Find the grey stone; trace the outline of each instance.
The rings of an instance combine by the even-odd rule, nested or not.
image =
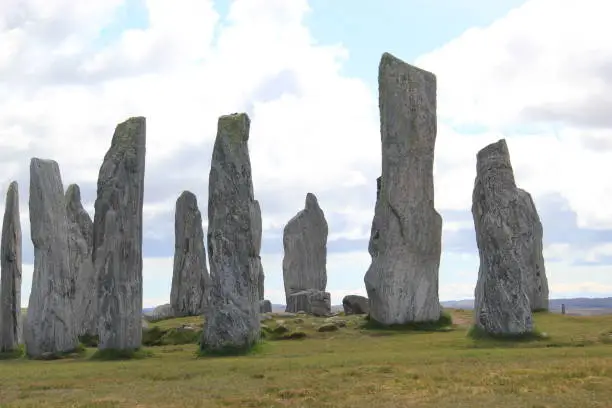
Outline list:
[[[325,291],[327,282],[327,272],[326,268],[328,227],[327,221],[315,195],[308,192],[305,201],[305,208],[296,214],[287,224],[284,229],[283,236],[284,255],[283,262],[283,276],[287,306],[286,312],[296,312],[301,309],[294,309],[296,303],[289,300],[293,294],[307,290]]]
[[[195,316],[203,313],[208,304],[208,299],[211,282],[206,263],[206,252],[204,244],[204,237],[201,214],[196,197],[192,192],[184,191],[178,198],[176,202],[175,219],[175,243],[174,262],[170,301],[173,316]]]
[[[218,121],[218,128],[213,150],[209,180],[208,231],[207,236],[210,271],[212,281],[209,312],[206,317],[201,342],[201,350],[208,352],[221,352],[227,349],[249,349],[260,339],[259,302],[259,290],[260,262],[257,243],[259,232],[253,214],[257,213],[257,205],[254,198],[248,143],[250,124],[249,116],[243,113],[221,116]]]
[[[260,313],[271,313],[272,311],[272,306],[270,300],[261,300],[259,301],[260,309]]]
[[[158,306],[154,308],[150,316],[151,321],[152,320],[159,320],[171,318],[175,316],[171,304],[164,304]]]
[[[0,276],[0,352],[7,352],[17,349],[22,340],[21,294],[22,272],[22,235],[20,219],[18,183],[14,181],[9,185],[6,197],[5,211],[3,220],[0,252],[1,260],[0,265],[1,269]]]
[[[257,284],[258,290],[258,298],[260,301],[264,299],[265,277],[260,255],[262,240],[262,234],[263,232],[261,210],[259,202],[255,200],[251,209],[251,215],[255,252],[257,255],[256,266],[258,269],[258,274],[257,272],[258,280]]]
[[[433,165],[436,134],[436,77],[431,73],[409,65],[385,52],[382,57],[379,68],[379,98],[382,150],[382,171],[379,196],[376,205],[369,250],[372,257],[372,262],[364,278],[370,305],[370,315],[373,320],[385,325],[438,320],[441,314],[438,293],[438,278],[441,250],[442,219],[434,207]]]
[[[287,306],[287,311],[302,311],[315,316],[327,316],[331,314],[331,302],[330,293],[314,289],[311,289],[293,293],[289,296]]]
[[[142,227],[143,200],[145,169],[146,139],[146,121],[144,117],[133,117],[117,125],[108,151],[105,156],[99,172],[95,208],[93,239],[93,259],[97,277],[97,306],[99,317],[99,349],[131,350],[140,348],[142,337]]]
[[[81,200],[80,186],[71,183],[66,190],[65,199],[68,229],[69,264],[71,272],[75,277],[75,292],[74,309],[77,335],[87,335],[97,335],[96,286],[96,276],[92,258],[93,244],[93,222],[90,216],[83,207]]]
[[[63,187],[59,167],[56,161],[32,158],[30,164],[29,213],[30,217],[31,237],[34,249],[34,267],[31,291],[27,311],[27,322],[24,333],[27,354],[31,357],[39,357],[46,353],[56,354],[69,352],[77,348],[78,342],[73,305],[75,290],[75,281],[69,265],[68,228]]]
[[[473,193],[472,211],[480,260],[479,274],[475,292],[474,316],[476,326],[490,334],[497,335],[518,335],[530,332],[534,329],[529,299],[526,292],[526,270],[534,265],[528,265],[521,247],[526,242],[525,237],[533,231],[532,218],[526,215],[526,211],[524,195],[517,189],[506,143],[503,139],[484,148],[477,153],[477,173]]]
[[[343,298],[342,303],[345,315],[350,315],[369,314],[369,302],[368,298],[363,296],[357,295],[348,295]]]

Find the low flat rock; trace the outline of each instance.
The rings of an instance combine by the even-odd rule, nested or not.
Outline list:
[[[30,357],[40,357],[44,355],[69,352],[77,348],[78,342],[73,305],[75,290],[75,281],[69,263],[68,228],[63,187],[59,167],[56,161],[32,158],[30,164],[29,212],[30,216],[31,237],[34,248],[34,267],[31,291],[27,311],[27,322],[24,332],[26,351]]]
[[[291,313],[294,309],[297,312],[304,312],[316,316],[327,316],[331,314],[331,298],[329,292],[321,291],[313,289],[293,293],[289,296],[286,311]]]
[[[257,238],[258,234],[257,223],[253,215],[258,212],[254,196],[248,145],[250,122],[249,116],[243,113],[223,116],[219,118],[216,138],[213,150],[209,180],[208,225],[207,241],[212,285],[211,290],[209,312],[206,317],[201,342],[201,350],[207,352],[222,352],[228,349],[248,349],[260,340],[259,299],[260,263]]]
[[[386,325],[439,320],[441,313],[438,295],[438,278],[441,250],[442,218],[434,208],[433,166],[436,135],[436,78],[434,74],[409,65],[388,53],[384,53],[379,64],[379,100],[381,127],[382,159],[382,170],[369,250],[372,255],[372,262],[364,278],[370,305],[370,315],[373,320]]]
[[[480,259],[479,275],[475,291],[475,306],[474,310],[476,326],[490,334],[497,335],[518,335],[533,331],[532,313],[526,290],[526,271],[534,266],[528,264],[521,247],[530,242],[524,238],[534,229],[532,216],[526,216],[525,198],[516,186],[507,143],[503,139],[484,148],[477,153],[477,174],[474,187],[472,210]]]
[[[189,191],[183,191],[176,201],[175,220],[175,248],[173,274],[170,301],[173,316],[196,316],[202,314],[208,305],[208,299],[211,283],[206,262],[206,252],[204,244],[204,235],[202,225],[202,217],[195,194]]]
[[[142,337],[142,275],[143,261],[142,257],[143,207],[146,143],[146,121],[144,117],[133,117],[117,125],[111,141],[111,145],[105,156],[99,172],[95,205],[93,236],[93,259],[97,277],[97,307],[99,315],[99,349],[133,350],[141,347]]]
[[[342,301],[343,308],[346,315],[350,315],[369,314],[369,302],[368,298],[363,296],[357,295],[346,295]]]
[[[291,309],[295,302],[289,300],[293,294],[308,290],[325,291],[327,282],[327,272],[326,268],[328,227],[327,221],[315,195],[308,192],[305,201],[305,208],[296,214],[287,224],[284,229],[283,236],[284,257],[283,262],[283,276],[287,306],[287,312],[296,312],[300,310]]]
[[[20,220],[18,182],[14,181],[8,186],[2,229],[0,256],[1,256],[0,269],[0,352],[7,352],[17,349],[22,340],[21,295],[22,271],[22,233]]]
[[[71,183],[66,190],[65,198],[68,229],[69,262],[70,268],[76,280],[75,298],[74,309],[78,335],[97,335],[96,287],[96,276],[92,258],[93,244],[93,222],[90,216],[83,207],[81,200],[80,186]]]

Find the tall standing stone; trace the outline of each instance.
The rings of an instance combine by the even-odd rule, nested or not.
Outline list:
[[[323,212],[315,195],[311,193],[307,193],[305,201],[305,208],[296,214],[286,225],[283,232],[284,257],[283,262],[283,276],[288,312],[295,312],[310,308],[306,305],[312,294],[316,297],[325,298],[324,293],[319,296],[313,292],[325,292],[327,281],[327,272],[326,268],[327,252],[328,225]],[[293,296],[308,290],[308,294],[304,293],[298,297]]]
[[[0,253],[1,259],[0,265],[1,269],[0,276],[0,352],[8,352],[16,349],[22,340],[21,335],[22,331],[21,324],[21,293],[22,271],[22,236],[20,219],[18,183],[14,181],[10,183],[7,193],[5,209],[3,221]]]
[[[204,235],[202,225],[202,218],[196,197],[191,191],[185,191],[177,198],[175,213],[175,248],[173,274],[170,301],[173,316],[196,316],[203,313],[208,304],[208,294],[211,284],[206,262],[206,252],[204,244]]]
[[[209,181],[208,224],[207,242],[212,284],[210,300],[210,311],[206,319],[201,341],[201,349],[206,352],[222,352],[229,349],[249,349],[260,337],[259,304],[258,286],[260,270],[260,262],[258,250],[258,231],[254,215],[258,206],[254,198],[248,143],[250,124],[248,115],[241,113],[219,117],[218,128],[213,151]]]
[[[263,231],[262,224],[262,219],[261,210],[259,202],[256,199],[252,208],[252,212],[251,216],[253,229],[255,250],[258,259],[257,266],[259,270],[258,275],[258,299],[262,302],[264,299],[265,277],[263,267],[261,260],[260,254],[262,242],[262,235]]]
[[[436,77],[431,73],[409,65],[385,52],[381,59],[379,69],[379,100],[382,148],[382,171],[379,198],[376,205],[369,251],[372,256],[372,262],[364,278],[370,304],[370,315],[373,320],[386,325],[439,320],[441,312],[438,294],[438,278],[441,250],[442,219],[434,207],[433,165],[436,134]]]
[[[473,193],[472,211],[480,260],[479,274],[475,292],[475,323],[478,328],[492,335],[518,335],[530,332],[534,329],[529,299],[526,292],[526,276],[528,269],[533,267],[522,249],[533,239],[528,236],[534,231],[533,216],[528,214],[532,209],[525,205],[525,195],[516,186],[508,149],[504,139],[483,148],[477,155],[477,173]]]
[[[80,186],[71,183],[66,190],[65,198],[68,227],[69,262],[71,272],[75,277],[76,285],[74,307],[77,331],[77,335],[93,335],[97,334],[96,285],[96,275],[92,259],[93,243],[93,222],[90,216],[83,207],[81,200]]]
[[[47,353],[56,354],[70,351],[76,349],[78,342],[73,307],[75,288],[75,282],[69,263],[68,227],[63,186],[58,164],[54,161],[32,158],[30,164],[29,210],[31,229],[31,237],[34,248],[34,267],[31,290],[27,312],[27,321],[24,333],[27,354],[32,357],[39,357]]]
[[[142,224],[146,142],[146,121],[144,117],[133,117],[117,125],[108,151],[105,156],[99,172],[95,205],[93,237],[93,259],[97,277],[97,301],[99,337],[99,349],[108,349],[131,350],[140,348],[142,337],[142,270],[143,266],[142,253]]]

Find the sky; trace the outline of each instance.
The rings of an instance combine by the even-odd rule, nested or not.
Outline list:
[[[23,238],[22,306],[27,306],[31,286],[33,257],[28,210],[29,161],[32,156],[58,161],[64,185],[79,183],[85,208],[93,215],[97,176],[116,124],[134,115],[147,117],[147,146],[144,215],[144,305],[149,308],[169,301],[174,245],[174,205],[182,190],[196,193],[206,229],[207,183],[218,116],[246,111],[251,119],[250,149],[255,195],[262,205],[264,233],[261,255],[266,277],[265,296],[274,303],[284,303],[282,275],[282,228],[304,205],[306,193],[315,193],[328,221],[328,290],[335,305],[347,294],[365,294],[363,277],[370,263],[367,248],[381,163],[377,84],[378,61],[384,51],[437,75],[438,123],[435,163],[435,206],[444,219],[440,283],[440,300],[472,299],[478,271],[478,257],[470,208],[478,149],[502,138],[507,140],[518,185],[532,194],[544,226],[544,251],[551,298],[612,296],[612,61],[612,28],[606,16],[612,15],[612,3],[604,0],[383,0],[375,2],[362,0],[88,0],[0,0],[0,165],[0,189],[4,195],[11,180],[18,180]]]

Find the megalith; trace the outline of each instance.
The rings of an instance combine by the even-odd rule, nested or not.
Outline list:
[[[472,199],[472,211],[480,260],[478,279],[475,291],[475,303],[474,307],[475,325],[484,332],[494,335],[519,335],[531,332],[533,328],[532,314],[526,286],[526,277],[529,268],[534,268],[534,264],[528,265],[532,258],[524,256],[526,252],[533,252],[533,247],[528,251],[522,249],[532,239],[527,237],[534,231],[533,217],[527,214],[532,209],[525,205],[525,196],[516,186],[506,141],[502,139],[483,148],[477,155],[477,170]]]
[[[74,309],[77,335],[97,335],[96,287],[96,276],[92,258],[93,244],[93,222],[87,211],[82,207],[80,187],[76,184],[70,184],[66,190],[65,199],[68,229],[69,265],[72,273],[75,277],[75,292]]]
[[[22,341],[21,294],[22,272],[22,235],[20,219],[18,183],[14,181],[9,185],[6,197],[5,211],[3,220],[0,253],[1,259],[0,266],[1,270],[0,275],[0,353],[14,351]]]
[[[202,351],[216,353],[239,349],[249,349],[260,339],[259,300],[259,275],[258,230],[253,216],[257,211],[258,206],[254,199],[251,166],[248,145],[250,122],[249,116],[243,112],[222,116],[218,119],[218,128],[213,150],[209,179],[208,224],[207,241],[210,273],[212,283],[211,287],[209,311],[206,317],[200,346]]]
[[[379,192],[372,225],[372,234],[369,246],[372,262],[364,277],[370,305],[370,318],[386,325],[439,320],[441,313],[438,294],[438,278],[441,250],[442,219],[434,207],[433,165],[436,136],[436,78],[434,74],[409,65],[388,53],[384,53],[380,61],[378,78],[382,152],[382,175],[377,181]]]
[[[258,290],[258,298],[260,301],[264,301],[265,291],[265,277],[260,255],[262,242],[262,235],[263,231],[261,209],[259,202],[256,199],[252,207],[252,212],[251,216],[253,229],[253,235],[255,243],[255,251],[257,255],[256,265],[255,266],[258,270],[258,280],[257,284]]]
[[[39,357],[45,354],[57,354],[71,351],[77,348],[78,342],[73,305],[75,290],[75,280],[69,265],[68,227],[63,186],[59,167],[56,161],[32,158],[30,164],[29,210],[32,243],[34,248],[34,267],[31,290],[27,312],[27,321],[24,333],[27,354],[31,357]]]
[[[116,126],[110,146],[101,165],[98,178],[93,231],[93,259],[97,277],[97,300],[99,340],[98,349],[134,350],[140,348],[142,337],[142,270],[143,266],[142,251],[142,229],[146,142],[146,119],[142,117],[132,117]]]
[[[322,298],[329,298],[329,294],[325,295],[327,280],[327,272],[326,268],[327,256],[328,225],[323,212],[315,195],[311,193],[307,193],[305,201],[305,208],[297,213],[286,225],[283,232],[283,245],[284,249],[283,268],[283,276],[287,306],[286,312],[308,311],[311,307],[303,302]],[[314,295],[313,291],[322,292]]]
[[[208,292],[211,284],[206,262],[206,252],[204,244],[204,237],[201,214],[195,194],[189,191],[183,191],[176,201],[175,214],[175,246],[173,272],[170,301],[172,316],[196,316],[202,314],[208,303]]]

